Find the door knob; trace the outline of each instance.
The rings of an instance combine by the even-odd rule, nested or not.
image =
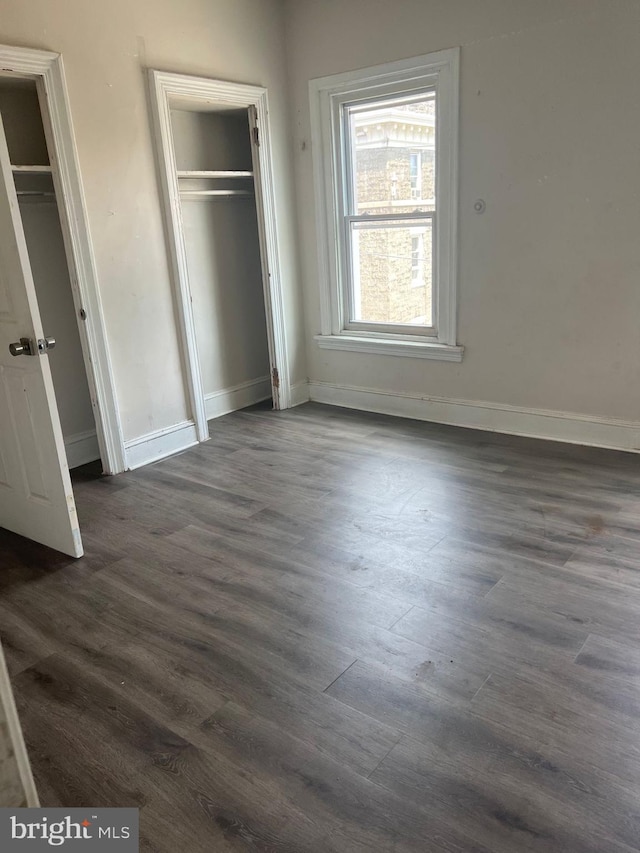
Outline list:
[[[40,353],[50,350],[55,348],[56,343],[56,339],[53,337],[46,337],[43,339],[38,339],[38,349]]]
[[[9,345],[9,351],[12,356],[27,355],[32,355],[32,341],[28,338],[21,338],[19,342],[14,342]]]
[[[55,347],[57,341],[52,337],[47,337],[42,339],[38,339],[36,345],[32,339],[26,338],[21,338],[19,342],[14,342],[9,345],[9,350],[12,356],[27,355],[33,356],[45,353]]]

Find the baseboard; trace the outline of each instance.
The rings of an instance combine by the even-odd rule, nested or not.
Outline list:
[[[95,429],[84,432],[75,434],[65,437],[64,441],[66,452],[68,467],[72,469],[96,460],[100,459],[100,451]]]
[[[320,382],[309,382],[310,400],[337,406],[464,427],[590,446],[640,453],[640,422],[621,420],[560,411],[531,409],[498,403],[420,396]]]
[[[291,407],[295,407],[309,401],[309,384],[307,380],[303,382],[297,383],[291,386],[290,393]]]
[[[255,404],[271,397],[272,393],[270,378],[267,376],[239,384],[235,386],[205,395],[205,408],[207,420],[213,419],[245,407]]]
[[[141,467],[169,456],[193,446],[198,443],[196,427],[192,421],[184,421],[168,428],[155,431],[144,435],[125,443],[126,466],[127,470]]]

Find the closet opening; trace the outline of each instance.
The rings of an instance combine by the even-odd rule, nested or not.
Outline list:
[[[268,399],[276,411],[292,407],[288,335],[280,260],[280,231],[276,214],[278,193],[274,178],[267,90],[263,87],[155,70],[149,71],[151,105],[164,203],[178,330],[182,347],[185,387],[190,403],[193,441],[207,441],[218,416]]]
[[[69,469],[95,462],[100,474],[103,470],[94,413],[85,364],[85,357],[78,324],[82,321],[75,304],[61,221],[60,200],[57,196],[36,84],[35,80],[11,76],[0,76],[0,107],[28,254],[45,335],[55,340],[55,346],[47,351]]]
[[[273,400],[263,281],[263,274],[249,112],[247,108],[199,105],[170,100],[170,116],[186,263],[205,415],[210,429],[215,429],[215,418],[262,401]]]

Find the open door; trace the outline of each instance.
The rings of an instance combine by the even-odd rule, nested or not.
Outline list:
[[[73,494],[48,359],[47,350],[56,341],[44,337],[3,126],[0,118],[0,473],[0,526],[75,557],[81,556],[83,552]]]

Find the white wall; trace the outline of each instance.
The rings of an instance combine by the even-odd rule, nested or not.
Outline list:
[[[47,165],[49,160],[37,93],[35,83],[31,81],[0,78],[0,109],[11,162],[15,165]]]
[[[205,396],[268,376],[270,372],[255,205],[248,199],[225,201],[186,200],[181,203],[191,292],[203,386]]]
[[[187,109],[171,108],[171,121],[177,170],[252,170],[252,158],[247,109],[221,112],[222,113],[193,111]]]
[[[181,199],[182,217],[188,265],[189,280],[203,386],[205,397],[268,377],[270,372],[255,198],[187,198]],[[171,116],[177,166],[179,170],[252,170],[247,111],[221,115],[172,109]],[[219,188],[252,189],[252,181],[230,179],[213,183],[204,179],[180,180],[181,188],[202,190]],[[258,387],[257,398],[268,396]]]
[[[55,3],[50,0],[32,0],[28,3],[0,0],[0,39],[2,43],[57,51],[63,54],[76,137],[125,439],[129,440],[172,425],[188,417],[177,337],[148,103],[145,69],[149,67],[267,86],[270,94],[270,115],[273,133],[277,215],[282,234],[284,283],[287,320],[292,344],[290,353],[293,381],[305,377],[294,233],[286,106],[282,8],[278,0],[112,0],[103,4],[78,0]]]
[[[309,375],[312,381],[406,394],[416,398],[430,396],[640,421],[640,242],[638,238],[640,201],[640,52],[638,48],[640,4],[631,0],[327,0],[290,0],[286,5],[299,228],[306,306]],[[457,364],[322,350],[311,339],[320,329],[308,91],[308,79],[404,58],[461,45],[461,123],[459,274],[459,342],[466,347],[464,362]],[[475,215],[472,204],[479,198],[486,200],[486,213]]]

